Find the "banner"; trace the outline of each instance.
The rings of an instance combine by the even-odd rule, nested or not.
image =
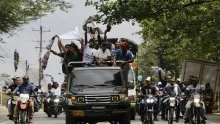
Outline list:
[[[41,60],[42,65],[42,69],[45,70],[47,66],[50,54],[50,51],[54,43],[54,38],[52,38],[48,46],[46,47],[48,51],[47,51],[43,57],[42,62]]]

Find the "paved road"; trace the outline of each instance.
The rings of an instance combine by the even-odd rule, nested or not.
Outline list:
[[[58,118],[48,118],[47,115],[42,112],[39,112],[35,114],[34,119],[34,124],[65,124],[65,116],[63,113],[60,117],[59,115]],[[207,121],[207,124],[220,124],[220,116],[212,115],[207,115],[207,117],[209,121]],[[0,121],[0,124],[15,124],[11,121],[4,120],[6,121],[2,122],[4,121]],[[139,118],[138,116],[136,120],[131,122],[131,124],[141,124],[140,120],[139,122]],[[164,121],[160,120],[160,121],[154,123],[157,124],[164,124],[168,122]],[[177,124],[183,124],[183,120],[182,120]],[[105,123],[97,123],[100,124],[108,124],[107,122]],[[3,116],[2,114],[1,116]]]

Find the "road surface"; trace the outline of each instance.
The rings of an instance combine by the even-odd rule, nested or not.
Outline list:
[[[63,114],[59,116],[57,117],[59,118],[48,118],[46,114],[42,112],[37,112],[39,113],[35,113],[34,118],[34,124],[65,124],[65,115]],[[207,123],[208,124],[220,124],[220,116],[212,115],[207,115],[208,120]],[[5,120],[7,119],[6,116],[4,122],[1,117],[1,119],[0,124],[15,124],[11,121]],[[140,120],[139,122],[139,118],[137,115],[136,120],[132,121],[131,124],[141,124]],[[164,124],[168,122],[160,120],[156,122],[154,123],[156,124]],[[181,121],[177,124],[184,124],[183,121],[184,120],[179,120]],[[104,123],[97,123],[100,124],[110,124],[106,122]],[[160,116],[157,118],[160,119]],[[0,116],[2,117],[3,115]]]

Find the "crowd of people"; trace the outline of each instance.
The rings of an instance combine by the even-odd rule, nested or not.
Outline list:
[[[159,120],[158,119],[157,116],[161,110],[161,115],[163,120],[165,120],[165,109],[167,106],[167,102],[169,97],[176,97],[178,98],[177,111],[176,121],[179,122],[179,121],[181,106],[184,106],[185,110],[184,116],[185,122],[186,123],[190,122],[189,121],[190,114],[191,110],[191,103],[194,101],[191,99],[194,95],[198,94],[202,95],[211,94],[211,99],[209,99],[212,104],[209,105],[212,106],[214,98],[213,99],[214,93],[210,86],[210,83],[208,83],[204,86],[205,85],[200,84],[199,79],[195,76],[189,76],[189,77],[188,81],[182,83],[180,79],[175,79],[174,75],[169,75],[164,79],[162,75],[162,69],[160,69],[158,73],[158,77],[160,81],[157,85],[156,83],[156,79],[154,78],[149,77],[144,80],[142,84],[142,81],[138,87],[139,89],[140,87],[140,96],[146,96],[147,94],[151,94],[155,96],[156,99],[159,96],[163,98],[161,100],[157,99],[155,100],[154,109],[156,110],[154,113],[155,121]],[[141,117],[142,122],[144,118],[144,102],[141,102],[139,108],[139,114]],[[205,113],[205,105],[203,100],[202,103],[203,105],[202,108],[201,116],[204,122],[206,120]],[[183,97],[183,93],[185,98],[188,98],[186,104],[182,103],[181,102],[180,98]],[[160,110],[159,109],[159,104],[161,105]]]
[[[20,77],[14,77],[12,78],[13,82],[13,84],[9,86],[6,92],[6,94],[11,95],[20,95],[16,93],[28,93],[31,97],[31,95],[35,95],[37,96],[39,95],[44,98],[47,98],[51,92],[54,95],[59,95],[60,97],[60,89],[58,89],[59,85],[59,83],[55,82],[49,83],[48,86],[48,90],[47,92],[43,91],[42,90],[40,85],[36,86],[32,83],[29,81],[29,77],[27,76],[23,76],[22,78]],[[18,105],[17,103],[13,109],[11,102],[12,100],[11,96],[8,100],[6,107],[8,108],[8,116],[10,120],[15,120],[17,119],[18,111]],[[31,98],[33,99],[29,99],[29,119],[30,123],[34,122],[32,121],[34,112],[36,112],[34,106],[38,106],[36,105],[38,104],[35,98]],[[45,101],[47,99],[44,99],[44,103]]]

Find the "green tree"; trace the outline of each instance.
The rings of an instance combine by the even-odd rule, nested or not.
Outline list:
[[[53,12],[58,8],[59,8],[64,11],[68,10],[67,9],[72,7],[72,5],[64,0],[1,0],[0,3],[0,35],[5,34],[9,34],[7,33],[13,34],[12,32],[23,25],[26,24],[31,21],[38,19],[43,16],[51,12]]]
[[[92,2],[88,0],[86,5],[94,5],[99,11],[99,16],[95,16],[105,23],[119,24],[125,21],[129,21],[138,22],[141,24],[142,30],[139,32],[145,40],[151,39],[151,40],[159,50],[156,54],[159,59],[158,64],[169,70],[175,70],[177,75],[180,71],[182,64],[183,59],[189,58],[202,59],[214,61],[220,61],[219,56],[218,58],[220,46],[219,40],[220,36],[220,16],[219,18],[220,10],[220,0],[174,0],[170,1],[166,0],[122,0],[102,2]]]
[[[139,71],[138,71],[140,75],[142,75],[145,79],[148,76],[152,76],[155,74],[152,71],[151,67],[153,66],[157,66],[158,64],[158,57],[155,53],[157,52],[157,49],[155,44],[149,44],[149,42],[147,43],[143,42],[145,43],[141,43],[139,46],[138,59]]]
[[[219,41],[220,19],[218,15],[220,14],[220,1],[216,2],[208,3],[200,5],[196,5],[186,8],[182,12],[176,13],[173,17],[169,18],[162,18],[158,21],[151,20],[147,19],[141,22],[142,29],[141,33],[143,37],[147,37],[149,28],[153,30],[152,39],[155,43],[160,44],[163,49],[163,56],[165,60],[175,63],[175,70],[179,70],[181,66],[183,59],[190,58],[198,59],[202,59],[214,61],[219,61],[219,51],[220,45]]]
[[[162,17],[166,16],[172,16],[188,7],[196,5],[200,5],[204,3],[210,3],[208,2],[219,1],[217,0],[113,0],[115,1],[109,0],[102,0],[98,1],[94,0],[86,0],[85,6],[91,6],[91,5],[95,6],[99,13],[97,17],[103,21],[104,23],[119,24],[123,22],[123,21],[127,21],[140,22],[145,19],[151,19],[158,20]]]

